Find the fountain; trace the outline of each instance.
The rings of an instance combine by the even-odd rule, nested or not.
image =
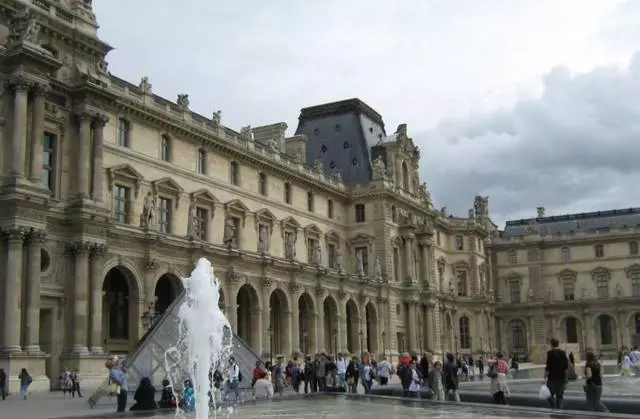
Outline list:
[[[179,310],[178,316],[179,320],[178,340],[175,346],[167,350],[165,354],[165,369],[175,393],[176,384],[187,378],[192,382],[196,402],[195,407],[195,417],[201,419],[209,417],[209,394],[211,390],[209,374],[212,369],[221,366],[226,366],[232,350],[230,324],[218,305],[220,297],[219,283],[214,274],[212,265],[207,259],[201,257],[189,278],[183,279],[186,297]],[[182,376],[185,370],[189,376]]]

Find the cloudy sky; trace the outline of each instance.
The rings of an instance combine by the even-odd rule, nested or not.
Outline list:
[[[142,75],[150,77],[155,92],[173,100],[178,93],[189,93],[192,109],[207,116],[219,108],[223,111],[223,123],[233,128],[285,121],[293,135],[301,107],[358,96],[383,115],[389,134],[400,123],[405,123],[422,152],[421,170],[439,206],[446,206],[456,214],[465,215],[476,194],[491,196],[491,214],[500,225],[507,219],[534,216],[536,206],[545,206],[549,214],[640,206],[640,198],[635,187],[640,181],[640,60],[633,55],[640,47],[640,0],[337,0],[182,0],[96,0],[94,6],[100,25],[100,37],[116,47],[109,57],[110,71],[136,84]]]

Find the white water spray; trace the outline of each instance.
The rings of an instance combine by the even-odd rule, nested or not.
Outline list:
[[[166,351],[165,356],[165,367],[175,394],[176,384],[188,379],[192,382],[196,402],[195,411],[197,419],[204,419],[209,417],[209,392],[212,391],[209,376],[211,370],[220,366],[225,368],[232,349],[232,335],[229,322],[219,307],[220,292],[218,279],[214,275],[211,263],[206,258],[200,258],[190,278],[183,279],[186,294],[186,298],[179,311],[179,338],[176,346]]]

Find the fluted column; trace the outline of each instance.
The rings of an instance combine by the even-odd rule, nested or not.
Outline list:
[[[21,316],[22,304],[21,300],[22,282],[23,250],[23,244],[25,237],[25,230],[21,228],[12,228],[3,232],[7,241],[7,256],[5,278],[3,322],[4,323],[3,332],[2,347],[1,352],[6,354],[21,353],[20,339],[21,333]]]
[[[421,278],[422,282],[426,283],[430,282],[429,274],[430,270],[429,261],[430,261],[429,248],[428,242],[422,240],[421,245],[421,259],[420,263],[421,269]]]
[[[432,304],[428,304],[426,307],[426,311],[425,332],[427,337],[426,342],[428,349],[435,352],[435,339],[434,341],[436,330],[434,326],[434,319],[433,312],[436,307]]]
[[[45,86],[39,84],[34,86],[32,93],[32,123],[31,138],[30,171],[29,177],[31,181],[39,185],[42,183],[43,163],[44,118],[45,110],[45,96],[46,90]]]
[[[413,244],[413,238],[410,236],[406,236],[404,239],[405,266],[405,281],[414,281],[415,279],[414,268],[413,270],[415,264],[413,260],[412,248]]]
[[[262,329],[259,329],[263,332],[262,341],[261,354],[267,354],[271,357],[271,350],[273,335],[271,337],[269,327],[273,328],[274,327],[270,324],[271,320],[270,309],[268,305],[263,307],[261,314],[262,318]]]
[[[300,352],[301,348],[299,348],[300,344],[300,323],[299,319],[300,313],[298,309],[291,310],[291,331],[290,335],[291,341],[291,353],[294,354]],[[297,303],[293,306],[297,308]]]
[[[104,128],[109,118],[100,114],[94,120],[93,156],[92,171],[92,199],[96,202],[102,202],[103,200],[104,174],[103,167],[103,152],[104,132]]]
[[[409,351],[415,351],[417,348],[417,304],[413,301],[409,301],[407,305],[408,305],[408,327],[407,327]]]
[[[89,258],[92,245],[85,242],[78,242],[73,245],[74,259],[74,273],[73,330],[72,353],[75,355],[84,355],[88,354],[87,340],[88,324],[87,318],[88,316],[88,298]]]
[[[79,125],[77,166],[76,181],[76,189],[79,198],[89,198],[89,186],[91,155],[90,151],[91,137],[91,126],[93,117],[87,113],[82,113],[76,116]]]
[[[322,351],[322,349],[327,349],[333,346],[331,342],[324,342],[327,335],[325,332],[324,316],[324,309],[323,298],[324,294],[320,295],[316,294],[318,296],[316,306],[316,320],[315,325],[316,327],[314,332],[315,334],[315,353],[318,353]],[[332,339],[331,335],[333,331],[329,331],[330,340]]]
[[[28,94],[30,84],[24,80],[13,80],[10,86],[14,92],[14,105],[12,143],[12,164],[11,175],[15,177],[24,176],[24,172],[27,134],[27,116]]]
[[[287,338],[285,344],[284,353],[284,355],[289,356],[293,353],[294,344],[292,340],[292,333],[285,336]],[[285,314],[285,319],[288,329],[291,330],[293,326],[293,321],[292,320],[294,316],[292,311],[286,311]]]
[[[40,317],[40,310],[41,294],[40,290],[41,280],[41,257],[42,245],[46,238],[46,232],[39,230],[34,230],[29,234],[28,241],[27,259],[28,261],[27,268],[26,295],[27,303],[25,323],[25,345],[24,350],[28,353],[33,354],[37,354],[41,352],[39,343]]]
[[[106,245],[97,245],[92,248],[91,258],[90,277],[91,286],[90,291],[91,295],[90,308],[90,335],[89,346],[91,353],[98,355],[103,354],[104,350],[102,346],[102,312],[103,292],[102,294],[104,260],[107,248]]]

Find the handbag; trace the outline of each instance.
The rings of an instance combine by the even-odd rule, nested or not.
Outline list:
[[[488,370],[487,372],[487,376],[490,378],[496,378],[498,375],[495,365],[491,365]]]

